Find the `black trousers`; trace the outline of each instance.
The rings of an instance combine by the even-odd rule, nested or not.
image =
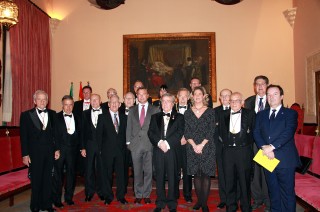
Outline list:
[[[52,191],[52,171],[53,167],[54,155],[53,146],[45,145],[40,145],[35,147],[31,150],[30,155],[31,163],[29,168],[31,180],[31,197],[30,208],[31,210],[38,209],[47,209],[52,207],[52,199],[51,195]]]
[[[93,148],[94,147],[90,148],[87,148],[86,152],[85,165],[86,163],[85,170],[85,195],[88,196],[93,196],[96,191],[99,196],[103,195],[102,194],[101,187],[101,176],[102,168],[101,159],[101,155],[97,147]]]
[[[119,150],[113,150],[117,152],[112,155],[111,156],[109,152],[107,153],[102,153],[102,164],[103,170],[101,178],[102,178],[102,193],[106,200],[107,199],[112,200],[114,199],[114,195],[112,189],[113,175],[113,171],[115,171],[116,175],[116,197],[118,200],[124,198],[125,194],[125,189],[124,168],[124,153]]]
[[[157,196],[156,203],[157,207],[163,208],[167,205],[169,209],[176,209],[177,205],[176,194],[176,188],[175,188],[177,177],[177,165],[176,152],[170,149],[165,153],[159,148],[155,147],[154,154],[154,163],[156,175],[156,192]],[[168,182],[168,192],[166,195],[165,186],[165,181],[166,177]]]
[[[243,212],[250,211],[250,206],[251,196],[250,189],[251,171],[251,167],[253,155],[252,149],[250,145],[243,147],[225,147],[223,150],[223,167],[225,176],[226,190],[226,196],[227,212],[236,211],[237,205],[237,182],[239,182],[240,188],[240,207]]]
[[[64,166],[66,171],[65,192],[64,197],[65,201],[71,201],[73,198],[75,187],[76,169],[75,171],[78,148],[76,147],[67,147],[65,146],[60,149],[60,157],[59,159],[54,161],[54,167],[53,188],[53,201],[57,203],[61,202],[62,190],[64,179],[64,172],[63,174]]]

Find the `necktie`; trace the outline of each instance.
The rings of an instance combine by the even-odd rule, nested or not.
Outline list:
[[[47,109],[42,110],[38,109],[38,113],[41,114],[42,112],[46,113],[47,111]]]
[[[229,108],[230,107],[226,106],[225,105],[224,110],[228,110]]]
[[[264,109],[263,102],[262,103],[263,98],[260,98],[258,106],[258,112],[262,111]]]
[[[270,116],[270,121],[273,121],[275,119],[275,115],[276,109],[274,109],[273,108],[272,113]]]
[[[125,113],[128,113],[129,111],[129,109],[127,107],[125,110]]]
[[[140,105],[142,106],[140,114],[140,126],[142,127],[144,123],[145,115],[145,105]]]
[[[170,113],[164,113],[163,111],[163,116],[165,116],[170,117]]]
[[[68,115],[69,114],[64,114],[65,117],[69,117],[72,118],[72,114]]]
[[[234,115],[242,112],[240,111],[242,110],[240,110],[236,112],[233,112],[230,114]]]
[[[93,109],[93,112],[99,112],[101,110],[99,109]]]
[[[183,109],[181,108],[186,109],[187,109],[187,106],[179,106],[179,109]]]
[[[116,132],[118,133],[119,123],[118,122],[117,115],[118,114],[114,113],[114,124]]]

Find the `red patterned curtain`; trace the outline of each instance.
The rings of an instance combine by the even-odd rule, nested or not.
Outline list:
[[[13,107],[12,114],[12,121],[7,125],[14,126],[19,126],[20,113],[34,106],[32,96],[35,91],[39,89],[46,91],[50,98],[51,90],[51,76],[50,69],[51,65],[50,40],[50,36],[49,17],[30,2],[26,0],[15,0],[15,2],[19,8],[19,23],[10,29],[12,73],[12,103]]]

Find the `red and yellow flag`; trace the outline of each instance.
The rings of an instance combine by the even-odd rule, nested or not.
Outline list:
[[[79,100],[82,100],[84,98],[82,88],[82,82],[80,82],[79,95]]]

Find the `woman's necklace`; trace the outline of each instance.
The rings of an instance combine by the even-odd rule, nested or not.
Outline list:
[[[196,113],[198,113],[199,114],[201,110],[204,106],[202,106],[199,108],[198,109],[195,105]]]

